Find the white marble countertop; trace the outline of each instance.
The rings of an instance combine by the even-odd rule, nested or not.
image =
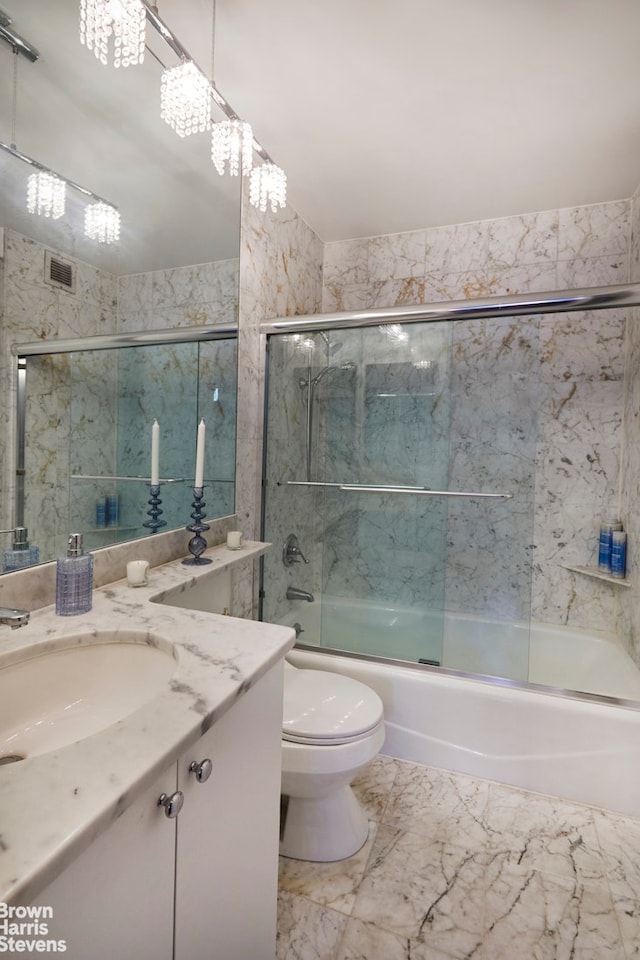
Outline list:
[[[85,739],[52,752],[0,766],[0,902],[29,903],[134,800],[292,647],[296,635],[291,628],[164,605],[152,601],[177,587],[185,588],[193,581],[265,552],[267,544],[249,543],[235,553],[220,545],[205,552],[214,562],[204,567],[186,567],[178,560],[150,570],[148,586],[131,588],[122,580],[94,591],[92,612],[80,616],[58,617],[51,605],[33,613],[27,626],[14,630],[0,625],[0,667],[25,656],[25,648],[37,644],[43,653],[56,647],[58,639],[85,633],[87,643],[100,631],[120,633],[133,630],[150,636],[144,641],[161,646],[174,643],[178,667],[163,692],[125,719]]]

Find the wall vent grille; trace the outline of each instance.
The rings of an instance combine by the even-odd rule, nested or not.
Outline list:
[[[73,264],[60,258],[49,251],[45,251],[45,282],[53,286],[67,290],[69,292],[75,292],[75,273]]]

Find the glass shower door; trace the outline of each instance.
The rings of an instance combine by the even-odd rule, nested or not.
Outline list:
[[[446,554],[446,503],[443,498],[418,495],[419,489],[444,490],[448,489],[450,324],[434,324],[411,328],[389,325],[341,332],[342,343],[337,355],[353,365],[349,375],[342,373],[321,385],[314,398],[318,428],[314,475],[338,486],[326,487],[324,497],[322,644],[370,656],[439,665],[442,661]]]

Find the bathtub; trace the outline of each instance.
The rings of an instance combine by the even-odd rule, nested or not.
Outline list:
[[[456,675],[452,670],[380,662],[364,658],[353,650],[343,653],[295,648],[287,657],[295,666],[331,670],[360,680],[379,692],[385,706],[386,738],[382,753],[640,817],[640,673],[611,635],[534,623],[527,648],[531,675],[528,683]],[[446,615],[441,649],[445,666],[448,651],[460,658],[465,641],[476,656],[482,642],[494,637],[504,657],[520,664],[526,629],[522,624],[496,624],[459,615]],[[359,631],[396,615],[397,626],[407,611],[362,609],[368,605],[323,600],[321,604],[307,604],[308,612],[296,606],[286,623],[297,622],[304,628],[299,640],[313,644],[322,605],[323,636],[332,618],[344,613],[340,631],[346,622]],[[556,688],[589,691],[576,697]],[[362,641],[355,636],[352,646]]]

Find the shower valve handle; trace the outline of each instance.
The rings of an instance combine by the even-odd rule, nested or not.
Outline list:
[[[302,561],[307,565],[309,562],[304,555],[299,545],[297,538],[294,534],[290,534],[287,538],[284,544],[282,557],[283,563],[287,567],[292,565],[293,563]]]

